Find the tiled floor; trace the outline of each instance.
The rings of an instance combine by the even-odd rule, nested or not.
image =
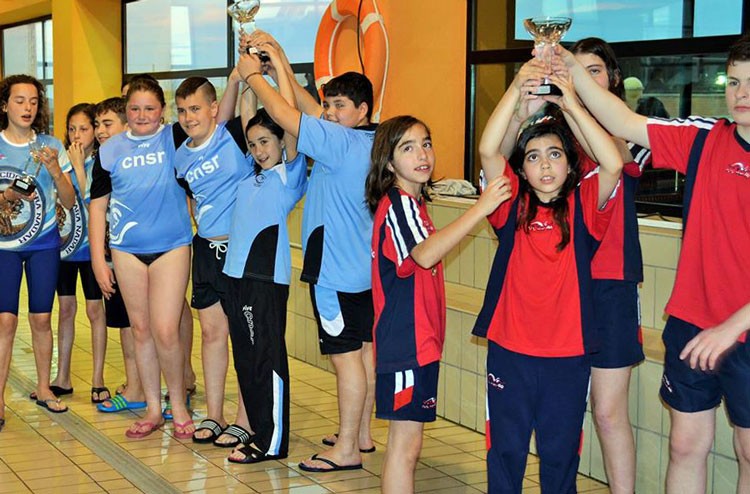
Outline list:
[[[36,377],[28,323],[22,315],[14,347],[14,355],[6,398],[6,427],[0,435],[0,493],[85,493],[102,492],[125,493],[137,492],[278,493],[311,494],[333,492],[379,493],[381,467],[387,434],[387,422],[374,419],[374,436],[378,451],[364,456],[364,470],[326,474],[308,474],[298,470],[297,463],[312,454],[324,450],[319,439],[337,429],[335,380],[332,374],[296,360],[291,360],[291,434],[289,459],[250,465],[235,465],[226,461],[229,450],[174,439],[171,423],[144,440],[128,440],[123,432],[136,418],[136,413],[103,414],[96,411],[89,397],[91,367],[90,332],[83,306],[79,306],[78,327],[73,356],[73,384],[76,392],[64,401],[72,408],[70,413],[55,415],[44,412],[27,398]],[[484,436],[441,419],[426,427],[424,446],[417,474],[416,491],[435,493],[477,493],[486,491]],[[113,330],[110,335],[105,378],[111,390],[124,380],[118,334]],[[196,419],[206,414],[201,384],[200,333],[196,318],[193,364],[199,376],[199,388],[193,404]],[[540,493],[537,458],[530,456],[523,493]],[[579,492],[600,493],[609,492],[606,486],[581,476],[578,480]],[[237,396],[236,380],[229,377],[226,410],[228,419],[233,417]]]

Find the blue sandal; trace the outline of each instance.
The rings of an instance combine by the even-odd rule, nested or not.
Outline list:
[[[97,410],[104,413],[114,413],[126,410],[135,410],[147,408],[146,402],[142,401],[129,401],[122,395],[116,395],[101,403],[97,404]],[[110,405],[107,406],[108,401]]]

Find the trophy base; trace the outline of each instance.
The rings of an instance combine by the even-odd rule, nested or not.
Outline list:
[[[33,183],[28,182],[20,178],[15,178],[10,187],[14,191],[25,196],[29,196],[35,191],[36,185]]]
[[[260,60],[261,62],[266,63],[270,62],[270,58],[268,54],[264,51],[259,51],[257,48],[253,47],[249,47],[245,50],[247,54],[256,54]]]
[[[562,91],[556,85],[552,84],[543,84],[538,86],[534,94],[541,96],[548,96],[546,95],[555,96],[562,96]]]

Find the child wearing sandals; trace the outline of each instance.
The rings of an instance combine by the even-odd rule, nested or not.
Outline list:
[[[189,192],[194,206],[197,233],[193,239],[192,276],[192,307],[198,310],[202,335],[201,349],[205,383],[207,416],[199,425],[191,440],[197,443],[213,443],[218,446],[235,446],[216,440],[223,434],[237,437],[237,441],[248,442],[249,434],[243,427],[233,424],[229,430],[224,415],[224,393],[228,362],[228,345],[229,329],[224,307],[227,293],[227,278],[222,273],[226,257],[231,217],[234,207],[238,183],[248,177],[252,168],[246,163],[244,155],[245,139],[239,119],[229,120],[235,105],[218,104],[214,86],[204,77],[189,77],[180,84],[175,95],[179,123],[189,137],[177,150],[174,161],[178,179]],[[241,395],[238,409],[237,422],[247,422]],[[226,116],[221,114],[221,107],[231,106]],[[236,95],[231,102],[236,102]]]
[[[57,139],[47,135],[49,116],[44,87],[37,79],[27,75],[9,75],[0,84],[0,169],[2,173],[0,196],[0,264],[2,271],[0,278],[0,430],[4,423],[4,393],[9,371],[14,338],[18,324],[20,286],[25,269],[28,291],[28,314],[38,379],[31,397],[38,406],[55,413],[65,412],[68,408],[53,393],[49,386],[53,340],[51,328],[51,316],[58,270],[60,237],[55,218],[55,203],[57,198],[65,207],[72,207],[76,199],[70,176],[71,168],[65,149]],[[31,180],[36,189],[24,195],[10,184],[24,176],[25,172],[36,176]],[[33,159],[30,153],[32,145],[43,146],[34,153]]]
[[[421,449],[424,423],[436,420],[438,371],[444,341],[446,312],[442,259],[461,239],[511,195],[508,178],[500,176],[490,184],[475,204],[460,217],[440,231],[436,231],[428,215],[423,188],[430,179],[436,162],[429,130],[423,122],[411,116],[398,116],[380,124],[376,131],[372,151],[372,165],[366,181],[366,197],[368,205],[375,215],[372,242],[373,261],[372,272],[375,319],[373,334],[376,369],[376,417],[389,420],[389,434],[382,474],[382,492],[400,494],[414,492],[414,473]],[[329,460],[313,457],[325,463]]]
[[[120,339],[127,385],[123,384],[116,391],[115,396],[97,405],[97,410],[104,413],[113,413],[128,410],[137,410],[146,408],[146,403],[137,370],[134,352],[134,338],[121,292],[115,285],[114,293],[106,294],[104,298],[106,325],[111,328],[119,328]],[[96,105],[94,126],[96,138],[100,147],[112,137],[128,129],[125,113],[125,100],[121,97],[114,97],[101,101]],[[104,244],[104,262],[112,271],[114,267],[112,262],[108,233],[106,233]],[[107,231],[111,212],[107,209],[106,217]]]
[[[113,220],[109,227],[113,260],[135,338],[135,357],[147,404],[144,419],[136,422],[125,432],[128,438],[144,438],[163,425],[160,395],[160,371],[163,371],[172,401],[174,417],[174,436],[181,439],[191,438],[195,428],[185,403],[184,354],[179,338],[179,325],[189,273],[190,245],[192,234],[185,194],[174,178],[173,155],[181,135],[173,126],[160,124],[166,103],[160,85],[140,78],[129,85],[126,107],[129,131],[116,136],[99,149],[91,192],[92,202],[90,207],[91,223],[90,238],[94,271],[103,293],[110,294],[115,290],[112,272],[104,262],[104,218],[109,200],[111,204]]]
[[[58,215],[65,219],[60,223],[62,240],[57,291],[59,307],[58,322],[58,359],[57,374],[50,387],[58,396],[72,393],[71,374],[71,359],[76,327],[75,322],[77,309],[76,290],[79,274],[85,298],[86,313],[90,323],[92,338],[93,370],[91,394],[91,402],[99,404],[111,397],[109,389],[104,386],[103,370],[107,343],[105,314],[102,302],[102,293],[95,279],[91,265],[88,235],[88,209],[96,142],[94,133],[95,107],[88,102],[72,106],[67,115],[65,145],[74,171],[71,175],[73,185],[76,191],[76,203],[69,211],[58,204]]]
[[[289,372],[285,339],[287,304],[291,274],[291,258],[286,218],[306,191],[306,157],[296,150],[297,139],[273,121],[265,110],[261,110],[247,123],[246,134],[253,173],[239,183],[229,237],[229,243],[224,270],[229,279],[226,301],[226,308],[233,348],[234,361],[250,424],[255,434],[252,441],[237,446],[229,457],[230,462],[248,464],[287,457],[289,444]],[[275,71],[281,96],[291,105],[296,105],[288,73],[281,69]],[[260,96],[274,90],[259,74],[266,69],[255,56],[250,76],[257,75],[256,93]],[[269,46],[270,68],[280,67],[278,51]]]

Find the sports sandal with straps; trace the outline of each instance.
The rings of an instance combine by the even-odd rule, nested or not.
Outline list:
[[[202,444],[211,443],[222,434],[225,430],[219,423],[211,419],[204,419],[199,425],[196,429],[192,436],[192,441],[195,443]],[[196,437],[196,433],[202,430],[209,430],[212,434],[206,437]]]
[[[236,424],[232,424],[226,428],[220,436],[225,434],[238,439],[230,443],[217,442],[219,438],[217,437],[213,442],[214,446],[225,448],[233,448],[240,444],[250,444],[254,438],[254,434],[252,435],[242,427]]]

